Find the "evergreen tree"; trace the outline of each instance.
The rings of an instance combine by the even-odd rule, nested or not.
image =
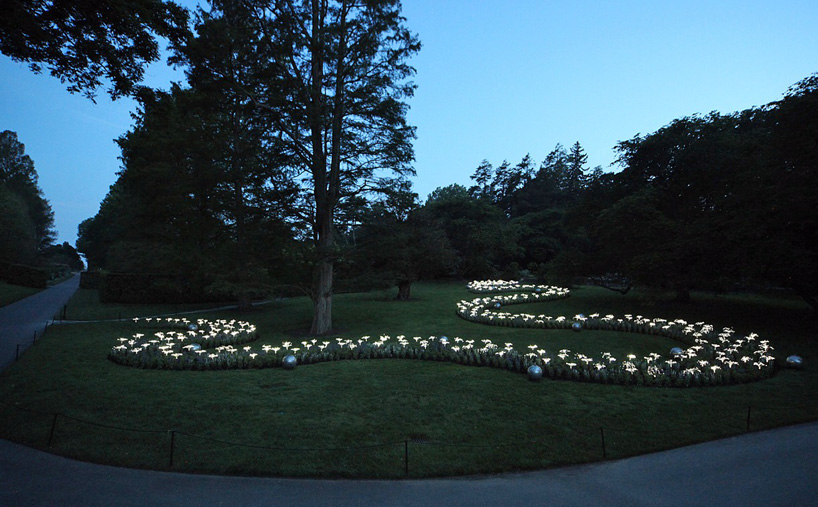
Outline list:
[[[35,252],[41,253],[53,243],[55,237],[53,212],[38,183],[38,176],[31,158],[25,154],[25,146],[18,140],[16,132],[8,131],[0,132],[0,188],[5,189],[4,208],[16,208],[15,212],[10,212],[3,225],[6,230],[27,231],[13,241],[20,243],[21,252],[31,250],[28,246],[21,246],[28,243],[27,237],[33,239]],[[37,260],[29,257],[28,262],[33,264]]]

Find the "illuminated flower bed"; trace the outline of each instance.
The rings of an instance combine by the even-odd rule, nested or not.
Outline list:
[[[485,324],[524,328],[622,331],[668,337],[687,345],[669,354],[653,353],[643,357],[632,355],[618,358],[605,351],[595,358],[565,349],[550,353],[538,345],[530,345],[523,351],[515,350],[512,343],[495,344],[489,339],[477,340],[445,337],[365,336],[354,340],[345,338],[304,340],[299,343],[285,342],[278,345],[247,345],[259,338],[255,327],[247,322],[174,319],[133,319],[139,331],[128,338],[119,338],[109,354],[109,359],[119,364],[148,369],[206,370],[282,367],[285,357],[294,356],[298,365],[340,360],[394,358],[452,362],[465,365],[486,366],[524,373],[533,365],[540,366],[543,376],[550,378],[627,385],[666,386],[700,386],[732,384],[768,378],[774,371],[773,347],[753,333],[739,339],[730,327],[720,330],[701,322],[690,324],[682,320],[648,319],[641,316],[579,315],[572,317],[509,313],[500,309],[508,305],[565,298],[570,295],[567,289],[545,286],[527,286],[506,282],[471,282],[470,290],[496,295],[459,302],[457,314],[466,320]],[[537,292],[506,294],[501,292],[533,289]]]
[[[687,347],[670,354],[653,353],[641,358],[631,355],[618,359],[604,351],[597,359],[564,349],[553,355],[534,345],[529,346],[530,352],[524,355],[529,361],[542,367],[544,376],[609,383],[682,386],[721,385],[762,379],[771,376],[774,371],[773,347],[753,333],[738,338],[732,328],[716,329],[711,325],[700,322],[691,324],[683,320],[649,319],[639,315],[625,315],[623,319],[610,315],[593,314],[586,316],[581,314],[571,317],[501,311],[505,306],[566,298],[570,295],[568,289],[545,286],[523,286],[516,282],[489,281],[469,283],[471,292],[497,294],[458,303],[457,314],[463,319],[482,324],[520,328],[580,330],[600,330],[637,333],[661,336],[678,341]],[[533,288],[538,291],[534,293],[515,293]]]

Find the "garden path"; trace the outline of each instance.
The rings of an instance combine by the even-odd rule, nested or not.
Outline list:
[[[16,359],[19,345],[19,354],[34,342],[35,333],[38,339],[43,333],[46,326],[63,307],[78,288],[80,275],[76,274],[72,278],[18,301],[0,308],[0,371],[4,370]]]
[[[86,506],[241,505],[413,506],[538,505],[582,506],[591,505],[634,506],[650,505],[767,506],[792,506],[813,505],[818,495],[818,468],[814,465],[818,450],[818,423],[810,423],[716,441],[628,459],[534,472],[462,478],[389,481],[313,480],[207,476],[128,469],[83,463],[0,440],[0,505],[29,506],[78,505]]]

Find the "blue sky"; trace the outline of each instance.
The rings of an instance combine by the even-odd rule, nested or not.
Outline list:
[[[408,118],[417,129],[414,189],[424,198],[435,188],[455,183],[470,185],[469,177],[484,158],[497,166],[505,159],[516,165],[528,152],[539,164],[558,142],[567,147],[579,140],[589,156],[589,165],[611,170],[616,142],[656,130],[678,117],[713,111],[728,113],[779,100],[790,85],[818,71],[818,3],[813,0],[741,1],[667,1],[403,0],[403,11],[410,29],[418,34],[424,49],[413,59],[418,87]],[[32,74],[27,67],[0,55],[0,130],[14,130],[34,161],[45,196],[53,206],[60,241],[75,242],[77,224],[96,213],[119,168],[118,151],[113,140],[131,128],[134,103],[128,100],[111,101],[101,93],[96,105],[79,95],[70,95],[56,78]],[[148,85],[164,88],[183,77],[160,63],[148,69]]]

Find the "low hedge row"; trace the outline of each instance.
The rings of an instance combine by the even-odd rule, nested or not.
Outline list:
[[[24,265],[5,262],[0,262],[0,280],[3,280],[10,284],[36,288],[46,288],[50,277],[50,271],[42,269]]]
[[[102,279],[87,283],[94,283],[99,289],[100,301],[106,303],[151,304],[184,303],[202,303],[224,301],[233,299],[232,295],[213,291],[206,290],[204,281],[194,281],[175,276],[159,274],[127,273],[107,273],[99,275]]]

